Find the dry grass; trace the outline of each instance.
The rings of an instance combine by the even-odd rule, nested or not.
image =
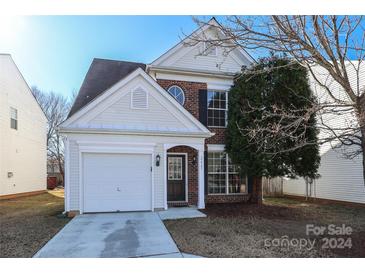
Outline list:
[[[63,190],[56,189],[47,193],[28,197],[24,197],[8,200],[0,201],[0,257],[31,257],[46,243],[70,220],[68,218],[64,218],[60,215],[64,209],[63,204]]]
[[[266,199],[263,206],[238,204],[226,205],[211,205],[204,211],[209,217],[198,219],[187,219],[172,221],[166,221],[165,224],[179,247],[184,252],[191,253],[207,257],[365,257],[365,207],[353,207],[341,205],[323,205],[282,198],[284,199]],[[351,236],[353,247],[349,249],[322,249],[323,237],[333,237],[328,235],[317,237],[306,235],[306,224],[325,225],[334,224],[351,226],[354,231]],[[280,238],[286,235],[291,239],[296,238],[309,238],[316,241],[315,247],[311,249],[295,247],[264,247],[264,239]]]

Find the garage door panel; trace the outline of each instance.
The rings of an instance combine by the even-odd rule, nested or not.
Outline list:
[[[151,210],[151,155],[143,154],[110,154],[88,153],[83,156],[84,212],[132,211]]]

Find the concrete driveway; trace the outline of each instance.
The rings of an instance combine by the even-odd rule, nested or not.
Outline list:
[[[33,257],[82,258],[93,257],[91,258],[106,257],[108,258],[123,257],[185,257],[179,251],[175,243],[168,232],[157,213],[149,212],[139,212],[135,213],[114,213],[92,214],[79,215],[70,222]]]

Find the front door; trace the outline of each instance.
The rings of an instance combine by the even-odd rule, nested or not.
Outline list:
[[[167,200],[170,201],[185,201],[186,183],[186,160],[185,162],[186,155],[170,154],[167,157],[167,191],[168,195]]]

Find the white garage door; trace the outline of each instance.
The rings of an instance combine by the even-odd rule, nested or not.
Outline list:
[[[103,212],[126,211],[138,211],[151,210],[151,155],[145,154],[110,154],[88,153],[83,155],[83,188],[84,212]]]

